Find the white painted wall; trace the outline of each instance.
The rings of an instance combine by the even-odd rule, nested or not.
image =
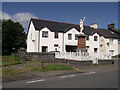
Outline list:
[[[120,55],[120,40],[118,40],[118,52]]]
[[[86,40],[86,46],[89,46],[88,51],[90,52],[94,52],[94,48],[98,48],[98,53],[100,51],[99,47],[100,43],[99,45],[100,41],[100,37],[96,32],[93,36],[89,36],[89,40]],[[94,36],[97,36],[98,37],[98,41],[94,41]]]
[[[52,32],[46,27],[40,30],[40,33],[37,29],[36,31],[32,22],[31,22],[28,34],[27,41],[27,52],[42,52],[42,46],[48,46],[48,52],[53,51],[55,51],[55,48],[57,48],[58,51],[62,52],[66,52],[65,47],[66,45],[70,45],[77,46],[78,40],[75,40],[75,34],[79,34],[79,32],[74,28],[71,29],[65,33],[58,33],[58,38],[54,38],[54,32]],[[99,47],[99,41],[95,42],[97,41],[92,41],[94,40],[94,36],[98,36],[99,38],[99,36],[97,33],[95,34],[94,35],[89,37],[89,41],[86,41],[86,46],[87,46],[91,47],[89,48],[90,52],[93,52],[94,48],[98,48],[98,52],[99,50],[98,45]],[[42,35],[42,31],[48,31],[48,38],[43,38]],[[72,34],[72,40],[68,40],[68,35],[69,33]],[[58,47],[55,47],[54,48],[54,44],[58,44]],[[33,43],[32,40],[35,40]],[[32,33],[32,37],[31,39],[31,35]],[[39,45],[39,47],[37,46]],[[38,43],[39,41],[39,44]]]
[[[72,45],[77,46],[77,44],[78,40],[75,40],[75,34],[79,34],[79,32],[74,28],[71,29],[65,33],[64,37],[65,43],[65,45]],[[72,34],[72,39],[70,40],[68,40],[68,34]]]
[[[41,30],[40,31],[40,46],[39,44],[40,50],[38,51],[42,52],[42,46],[48,46],[48,52],[51,51],[55,51],[55,49],[54,44],[58,44],[59,47],[55,47],[59,50],[58,51],[62,52],[62,38],[63,34],[62,33],[58,33],[58,38],[54,38],[54,32],[52,32],[46,27]],[[43,38],[42,35],[42,31],[48,31],[48,38]]]
[[[46,27],[42,29],[39,31],[40,30],[35,30],[33,23],[31,21],[28,34],[27,39],[27,52],[42,52],[42,46],[48,46],[48,52],[51,51],[55,51],[55,48],[57,48],[58,51],[62,52],[66,52],[65,47],[65,45],[70,45],[77,46],[78,41],[76,40],[75,39],[75,34],[79,34],[79,32],[74,28],[71,29],[65,33],[60,33],[59,31],[57,40],[55,37],[54,39],[54,32],[52,32]],[[114,40],[114,44],[109,46],[108,47],[107,42],[109,42],[109,39],[107,38],[102,37],[104,36],[100,37],[97,33],[93,34],[95,35],[89,36],[89,40],[86,40],[86,46],[89,46],[89,52],[94,52],[94,48],[98,48],[98,52],[109,53],[109,50],[115,50],[115,55],[119,53],[120,53],[120,51],[118,51],[118,40],[116,39]],[[42,31],[48,31],[48,38],[43,38],[42,35]],[[69,33],[72,34],[72,40],[68,40],[68,35]],[[94,41],[94,36],[97,36],[98,37],[98,41]],[[54,47],[54,44],[58,44],[60,46],[56,47]],[[100,48],[100,44],[103,44],[102,48],[101,46]],[[34,39],[34,43],[33,41]],[[39,42],[41,43],[38,43]],[[119,45],[120,47],[120,44]]]
[[[109,50],[114,50],[114,52],[115,50],[114,55],[117,55],[119,52],[118,43],[118,39],[114,39],[114,43],[112,44],[107,45],[108,42],[109,44],[109,38],[107,38],[101,37],[101,44],[104,46],[100,47],[101,51],[101,52],[105,53],[109,53]]]
[[[36,35],[35,30],[33,23],[31,21],[30,25],[29,30],[27,37],[27,52],[35,52],[35,48],[36,44],[35,46],[36,42],[35,33]],[[32,40],[35,40],[33,43]]]

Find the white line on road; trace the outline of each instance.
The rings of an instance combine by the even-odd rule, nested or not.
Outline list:
[[[91,72],[87,74],[93,74],[97,72]]]
[[[67,77],[74,77],[76,75],[70,75]]]
[[[69,76],[67,76],[62,76],[59,78],[65,78]]]
[[[60,78],[72,77],[76,75],[69,75],[67,76],[61,76]]]
[[[84,75],[87,74],[93,74],[97,72],[87,72],[89,73],[84,73]]]
[[[85,73],[83,74],[87,74],[89,73]]]
[[[43,79],[39,80],[31,81],[27,82],[28,84],[31,83],[43,81],[44,81],[46,80]]]

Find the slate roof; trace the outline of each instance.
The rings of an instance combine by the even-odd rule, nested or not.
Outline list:
[[[119,34],[108,29],[97,29],[96,31],[100,36],[104,36],[106,38],[114,38],[118,39],[119,38],[120,40],[120,34]]]
[[[32,21],[36,30],[40,30],[45,27],[49,28],[52,32],[60,32],[64,33],[71,29],[72,28],[76,28],[78,32],[80,29],[79,24],[75,24],[69,23],[59,22],[47,20],[39,19],[31,18],[31,19],[30,23]],[[92,34],[97,33],[101,36],[104,36],[106,38],[119,38],[120,40],[120,34],[116,33],[117,32],[112,32],[112,31],[108,29],[104,29],[98,28],[99,29],[94,29],[89,26],[84,26],[84,28],[83,32],[87,35],[94,35]]]

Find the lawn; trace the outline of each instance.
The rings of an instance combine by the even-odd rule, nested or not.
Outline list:
[[[64,65],[52,62],[50,63],[45,63],[43,64],[44,68],[45,69],[42,69],[40,61],[17,61],[13,58],[15,57],[9,56],[3,56],[2,65],[2,71],[3,79],[6,79],[12,76],[13,77],[15,75],[25,72],[45,72],[53,70],[76,70],[74,68]]]

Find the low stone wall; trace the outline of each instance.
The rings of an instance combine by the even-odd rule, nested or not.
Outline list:
[[[34,61],[39,60],[45,62],[54,61],[55,55],[51,53],[39,52],[40,53],[36,52],[29,52],[31,53],[26,53],[26,60]]]
[[[49,62],[54,61],[55,55],[56,54],[44,52],[29,52],[29,53],[25,51],[27,50],[23,49],[20,49],[18,52],[18,60],[21,61],[34,61],[39,60],[45,62]]]
[[[70,64],[78,66],[81,66],[92,65],[92,61],[81,61],[69,60],[69,61],[66,59],[56,59],[53,61],[63,63]]]
[[[88,61],[79,61],[71,60],[63,59],[59,59],[55,58],[55,54],[51,53],[43,52],[31,52],[27,53],[25,49],[22,49],[18,51],[18,53],[19,59],[17,60],[22,61],[34,61],[39,60],[45,62],[52,62],[50,61],[54,62],[52,61],[57,62],[69,64],[71,64],[75,65],[80,66],[92,65],[93,64],[92,60]],[[112,60],[98,60],[98,64],[114,64],[114,61]]]
[[[114,64],[114,60],[98,60],[98,64]]]
[[[69,64],[79,66],[83,66],[92,65],[94,63],[90,60],[91,61],[81,61],[69,60],[69,61],[65,59],[56,59],[53,61],[57,62]],[[107,64],[114,64],[114,61],[112,60],[98,60],[98,65]]]

